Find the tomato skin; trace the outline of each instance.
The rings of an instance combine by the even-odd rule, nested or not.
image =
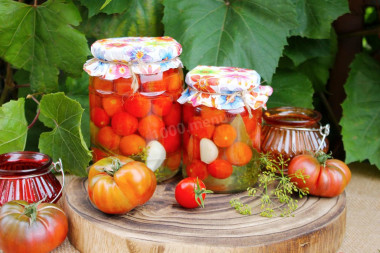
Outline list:
[[[118,156],[117,157],[120,161],[121,167],[112,176],[105,171],[112,170],[115,157],[108,157],[98,161],[90,167],[88,179],[88,192],[90,199],[98,209],[105,213],[112,214],[122,214],[127,212],[138,206],[143,204],[151,198],[156,188],[156,178],[154,174],[145,164],[126,157]]]
[[[177,185],[175,189],[175,196],[176,200],[182,207],[189,208],[194,208],[199,207],[199,204],[196,202],[195,197],[195,190],[197,187],[197,178],[192,177],[188,177],[180,181]],[[206,189],[206,188],[203,182],[199,179],[198,178],[199,185],[201,189]],[[206,196],[205,192],[201,195],[203,199],[204,200]],[[200,200],[198,197],[198,201],[200,202]]]
[[[349,182],[351,178],[351,173],[347,165],[343,162],[339,160],[335,159],[327,159],[325,165],[319,163],[319,161],[314,156],[310,155],[298,155],[292,159],[288,167],[288,174],[290,175],[295,174],[298,170],[302,170],[304,176],[308,174],[309,178],[305,178],[305,183],[300,179],[293,177],[291,179],[292,182],[296,182],[299,188],[309,187],[309,193],[312,195],[324,197],[332,197],[337,196],[342,193]]]
[[[28,205],[27,201],[15,200],[4,204],[0,210],[0,248],[5,253],[26,253],[46,253],[51,251],[57,247],[65,240],[68,230],[68,223],[67,218],[63,210],[55,204],[46,203],[42,203],[37,206],[37,219],[29,225],[30,218],[23,214],[26,205]]]

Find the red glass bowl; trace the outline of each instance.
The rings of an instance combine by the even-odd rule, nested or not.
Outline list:
[[[0,157],[0,189],[1,193],[0,198],[0,206],[9,201],[14,200],[24,200],[30,203],[36,202],[44,199],[44,202],[49,202],[54,203],[58,201],[61,196],[63,187],[53,173],[53,170],[58,171],[56,167],[60,164],[60,170],[63,175],[63,169],[60,161],[54,164],[48,155],[36,152],[24,151],[1,154]]]

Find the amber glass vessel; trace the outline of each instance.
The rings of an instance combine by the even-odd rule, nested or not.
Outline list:
[[[106,80],[99,77],[90,77],[89,93],[90,105],[90,123],[91,145],[94,161],[110,155],[119,154],[130,157],[136,160],[143,159],[143,154],[150,142],[155,141],[160,143],[166,152],[163,163],[159,164],[155,171],[158,181],[162,181],[172,177],[178,172],[181,164],[181,134],[178,129],[181,122],[181,105],[176,101],[183,90],[183,72],[181,67],[150,75],[137,75],[139,87],[135,93],[131,90],[132,78],[121,78],[114,80]]]
[[[321,114],[314,110],[304,108],[292,107],[279,107],[266,110],[263,114],[264,124],[262,130],[262,151],[265,153],[270,152],[276,156],[281,154],[285,160],[293,158],[294,156],[308,152],[315,152],[320,145],[323,137],[320,131],[320,126]],[[321,147],[324,152],[327,152],[329,144],[326,138]]]
[[[16,152],[1,154],[0,157],[0,189],[1,193],[0,198],[0,206],[9,201],[14,200],[24,200],[30,203],[45,199],[44,202],[57,202],[61,195],[62,189],[61,185],[52,172],[55,167],[55,165],[49,156],[41,153],[35,152],[22,151],[20,152]]]
[[[183,137],[183,166],[182,171],[184,177],[197,177],[204,181],[207,188],[217,193],[237,192],[245,190],[256,183],[259,171],[259,166],[260,138],[262,118],[261,116],[262,112],[261,108],[252,111],[252,117],[250,117],[246,109],[242,108],[233,110],[221,110],[202,105],[194,107],[188,103],[183,105],[183,121],[185,127]]]

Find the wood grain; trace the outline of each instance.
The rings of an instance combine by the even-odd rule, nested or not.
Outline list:
[[[249,252],[337,252],[344,236],[346,219],[346,197],[344,193],[334,198],[307,197],[299,200],[299,207],[294,213],[295,217],[287,217],[265,218],[258,215],[260,205],[259,200],[245,197],[246,193],[232,194],[216,194],[208,195],[206,199],[206,207],[188,210],[181,208],[176,202],[174,196],[174,189],[178,179],[174,179],[164,184],[158,185],[155,193],[151,200],[144,205],[135,209],[124,215],[107,215],[97,210],[91,203],[87,194],[86,180],[78,178],[73,180],[67,188],[64,198],[64,208],[69,219],[69,240],[80,252]],[[256,213],[250,216],[239,215],[229,204],[229,200],[233,197],[241,197],[243,202],[253,206]]]

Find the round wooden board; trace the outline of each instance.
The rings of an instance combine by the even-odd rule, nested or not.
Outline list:
[[[260,211],[260,201],[246,196],[247,192],[236,194],[209,194],[206,199],[206,207],[187,210],[180,207],[176,202],[174,196],[174,189],[178,179],[174,179],[164,184],[158,185],[154,196],[145,205],[138,207],[124,215],[107,215],[97,210],[91,203],[87,194],[87,183],[86,179],[75,178],[68,186],[64,198],[64,207],[69,219],[69,240],[80,252],[212,252],[325,252],[337,252],[344,236],[346,219],[346,197],[344,193],[334,198],[307,197],[299,200],[299,207],[294,213],[295,217],[285,217],[265,218],[258,215]],[[234,197],[240,197],[243,202],[253,206],[256,213],[250,216],[239,215],[230,205],[229,200]]]

